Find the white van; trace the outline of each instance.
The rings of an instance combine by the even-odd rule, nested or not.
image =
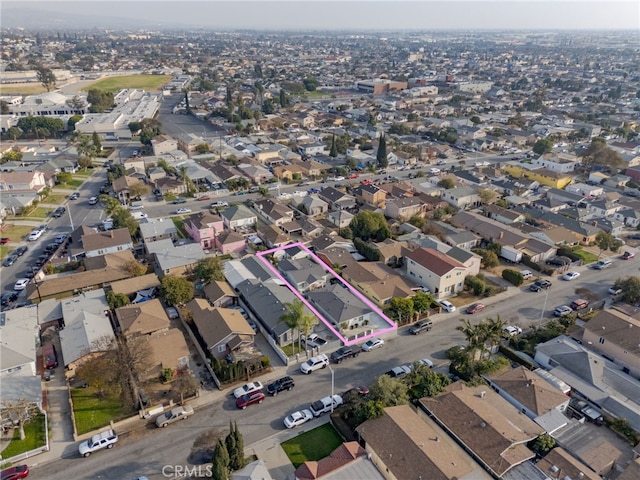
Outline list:
[[[131,213],[132,217],[137,220],[141,220],[147,218],[148,216],[149,215],[143,212],[136,211]]]

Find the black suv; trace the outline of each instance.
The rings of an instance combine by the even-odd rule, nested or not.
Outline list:
[[[333,362],[337,363],[341,363],[343,359],[350,358],[354,358],[358,356],[360,350],[354,350],[353,348],[344,346],[340,348],[331,354],[330,358]]]
[[[543,289],[547,289],[551,287],[552,285],[551,281],[545,280],[539,280],[537,281],[531,285],[529,289],[534,292],[537,292]]]
[[[416,323],[409,328],[409,332],[413,335],[417,335],[424,331],[430,331],[432,327],[432,321],[428,320],[424,320]]]
[[[0,299],[0,304],[3,306],[7,306],[12,303],[16,301],[18,297],[18,293],[16,292],[3,293]]]
[[[285,390],[290,391],[295,385],[294,380],[290,376],[286,376],[281,378],[274,381],[267,386],[267,393],[273,396],[275,396],[280,392]]]
[[[57,218],[61,217],[66,211],[66,208],[64,207],[57,207],[52,214],[52,217]]]

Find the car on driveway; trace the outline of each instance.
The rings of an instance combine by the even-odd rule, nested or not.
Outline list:
[[[6,237],[2,237],[0,240],[0,245],[4,245],[9,243],[10,242],[10,238]]]
[[[621,259],[625,260],[629,260],[635,258],[635,253],[629,251],[625,251],[621,257]]]
[[[187,208],[179,208],[174,212],[177,214],[184,214],[191,213],[191,209]]]
[[[241,387],[234,389],[233,394],[236,399],[246,394],[251,393],[255,391],[262,391],[264,387],[262,383],[258,381],[250,382],[246,384]]]
[[[400,379],[405,377],[412,372],[410,367],[406,365],[401,365],[403,366],[398,366],[393,368],[385,373],[385,375],[387,375],[391,377],[392,378],[396,378]]]
[[[19,291],[24,290],[30,281],[31,280],[27,278],[24,278],[17,280],[15,284],[14,285],[14,290]]]
[[[484,304],[480,303],[475,303],[466,308],[466,313],[470,314],[474,314],[484,310],[485,306]]]
[[[538,280],[532,284],[529,288],[530,291],[537,292],[543,289],[547,289],[551,287],[552,283],[548,280],[542,279],[544,280]]]
[[[170,424],[175,422],[179,420],[186,420],[189,416],[193,415],[194,411],[190,405],[184,405],[175,407],[157,417],[155,422],[157,427],[166,427]]]
[[[509,337],[515,336],[521,334],[523,330],[519,327],[510,325],[508,325],[503,328],[504,336]]]
[[[327,340],[324,339],[314,333],[310,333],[306,339],[304,335],[300,336],[303,343],[304,342],[306,346],[312,348],[319,347],[323,346],[327,344]]]
[[[611,295],[619,295],[622,291],[622,289],[613,285],[615,286],[611,286],[608,290],[608,293]]]
[[[284,420],[284,424],[287,429],[290,429],[303,424],[310,420],[314,419],[312,412],[308,409],[302,409],[304,410],[297,411],[287,416]]]
[[[249,405],[256,404],[261,404],[265,398],[265,394],[260,390],[259,390],[243,395],[236,399],[236,404],[237,408],[245,410]]]
[[[384,343],[384,340],[380,338],[376,337],[369,340],[362,345],[362,350],[366,352],[369,352],[375,349],[383,347]]]
[[[448,313],[455,312],[456,308],[453,304],[448,301],[444,300],[441,300],[437,302],[441,305],[443,311]]]
[[[290,376],[286,376],[278,379],[268,385],[267,386],[267,391],[270,395],[275,396],[279,393],[285,390],[289,391],[294,388],[295,384],[294,380]]]
[[[565,305],[558,307],[554,309],[554,316],[558,317],[562,317],[570,314],[574,311],[569,306]]]
[[[562,278],[567,281],[570,281],[576,279],[580,277],[580,273],[578,272],[573,271],[571,272],[567,272]]]

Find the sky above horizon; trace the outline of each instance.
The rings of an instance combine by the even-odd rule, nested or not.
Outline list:
[[[134,0],[129,2],[84,0],[57,1],[53,0],[2,0],[0,10],[3,14],[15,9],[73,15],[83,15],[108,21],[144,19],[145,23],[167,28],[175,26],[197,26],[225,29],[288,29],[292,30],[321,29],[358,30],[452,29],[499,30],[529,29],[542,30],[574,29],[640,30],[640,0],[539,0],[535,1],[519,0],[488,1],[484,0],[404,0],[400,1],[380,0],[346,0],[338,1],[286,0],[280,1],[256,0],[215,1],[199,0],[180,1]],[[81,25],[70,21],[70,29]]]

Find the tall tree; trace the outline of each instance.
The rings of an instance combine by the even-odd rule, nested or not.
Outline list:
[[[618,251],[623,245],[622,241],[617,239],[611,234],[602,230],[597,234],[594,242],[599,249],[599,254],[598,258],[601,256],[602,252],[608,250],[612,252]]]
[[[206,283],[213,281],[220,281],[224,280],[224,276],[222,266],[219,257],[207,257],[198,261],[194,269],[194,275],[199,279]]]
[[[79,134],[77,138],[76,149],[78,153],[78,164],[85,167],[92,164],[92,160],[96,154],[96,148],[90,136],[83,134]]]
[[[94,151],[97,153],[102,151],[102,144],[100,136],[95,130],[92,135],[92,142],[94,147]]]
[[[19,436],[20,440],[25,440],[26,436],[24,428],[26,424],[38,414],[38,410],[35,404],[31,404],[25,399],[15,401],[3,400],[2,403],[2,409],[8,411],[15,423],[16,421],[19,432]]]
[[[194,296],[194,285],[185,278],[168,275],[161,280],[161,295],[165,301],[166,301],[171,305],[177,305],[184,304],[191,300]]]
[[[212,464],[212,477],[218,480],[229,480],[230,476],[230,471],[229,466],[230,460],[228,451],[227,451],[225,443],[220,439],[218,439],[213,455]]]
[[[55,75],[51,69],[44,67],[41,63],[35,67],[38,81],[46,88],[47,92],[49,92],[55,87],[56,83],[56,79]]]
[[[279,96],[279,98],[280,106],[284,108],[287,104],[287,102],[286,93],[284,89],[280,89]]]
[[[329,155],[334,158],[336,158],[338,154],[336,141],[335,134],[335,132],[332,136],[332,140],[331,144],[330,151]]]
[[[388,165],[387,153],[386,138],[383,134],[380,138],[377,152],[376,157],[377,163],[380,168],[386,168]]]
[[[314,317],[307,313],[306,314],[304,302],[296,298],[292,302],[284,304],[285,312],[280,316],[279,321],[286,324],[289,328],[298,332],[298,348],[301,349],[301,331],[304,326],[310,322],[313,323]],[[304,318],[306,317],[311,317],[311,320]]]

